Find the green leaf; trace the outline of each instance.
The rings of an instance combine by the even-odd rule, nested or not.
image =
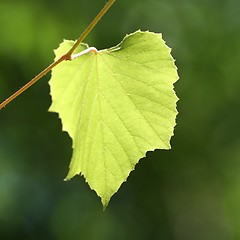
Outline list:
[[[112,48],[95,53],[91,52],[72,61],[64,62],[53,69],[50,84],[52,99],[50,111],[57,112],[62,120],[63,130],[68,132],[73,141],[73,154],[67,180],[78,174],[83,175],[91,188],[101,197],[102,204],[106,206],[113,195],[127,178],[139,160],[145,156],[146,152],[156,149],[170,149],[170,139],[173,134],[177,112],[176,107],[177,98],[173,89],[173,84],[178,78],[177,71],[170,50],[162,39],[162,35],[149,32],[138,31],[125,37],[120,44]],[[55,52],[57,59],[69,50],[74,43],[73,41],[64,41]],[[82,44],[76,51],[80,52],[87,48],[86,44]]]

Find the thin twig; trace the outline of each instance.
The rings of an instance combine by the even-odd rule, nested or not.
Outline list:
[[[81,35],[75,43],[74,45],[69,51],[66,55],[70,57],[71,55],[78,46],[85,38],[94,27],[113,4],[116,1],[114,0],[109,0],[102,10],[101,10],[91,23],[89,25],[86,29]]]
[[[30,81],[17,91],[4,101],[0,104],[0,110],[6,106],[9,103],[13,100],[18,96],[28,89],[28,88],[34,84],[50,71],[50,70],[61,62],[65,60],[66,60],[66,56],[64,55],[56,61],[54,62],[45,69]]]
[[[73,53],[79,45],[85,38],[99,21],[108,10],[113,4],[116,0],[109,0],[102,10],[98,13],[98,14],[81,35],[70,50],[65,54],[57,60],[51,64],[35,77],[21,88],[4,101],[0,104],[0,110],[3,108],[18,96],[20,95],[39,80],[56,66],[62,62],[66,60],[72,60],[76,58],[89,52],[90,51],[96,52],[98,51],[94,48],[90,48],[78,54],[72,56]]]

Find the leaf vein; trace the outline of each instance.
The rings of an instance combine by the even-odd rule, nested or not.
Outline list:
[[[135,107],[135,108],[141,115],[144,119],[145,121],[150,127],[159,139],[164,145],[168,146],[167,142],[166,144],[165,142],[157,133],[155,129],[153,127],[151,123],[149,123],[143,114],[137,107],[133,100],[131,99],[129,95],[126,91],[125,89],[120,82],[113,71],[112,70],[106,60],[106,59],[103,58],[103,59],[107,65],[109,69],[112,74],[113,78],[115,79],[118,84],[119,82],[119,84],[126,94],[131,101],[132,103]],[[136,142],[134,138],[135,144]]]

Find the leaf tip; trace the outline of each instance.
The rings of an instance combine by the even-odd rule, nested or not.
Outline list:
[[[111,199],[108,199],[101,197],[101,201],[103,209],[104,212],[107,208],[110,200]]]

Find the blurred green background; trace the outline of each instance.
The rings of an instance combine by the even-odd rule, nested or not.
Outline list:
[[[240,81],[240,0],[117,0],[112,8],[92,32],[86,40],[89,44],[100,49],[117,45],[126,34],[139,29],[160,32],[171,48],[179,70],[180,80],[174,85],[180,100],[178,104],[179,113],[171,150],[167,151],[156,150],[148,153],[146,158],[142,159],[130,176],[127,183],[123,184],[118,193],[113,197],[107,210],[103,212],[99,198],[89,188],[82,177],[76,177],[69,182],[64,182],[71,156],[71,140],[66,133],[61,131],[61,124],[57,114],[47,112],[51,102],[49,94],[48,75],[0,112],[0,239],[48,239],[59,240],[76,239],[99,240],[144,240],[148,239],[171,240],[240,240],[240,234],[240,101],[239,97]],[[53,51],[63,39],[76,39],[105,3],[106,0],[0,0],[0,102],[33,77],[54,59]]]

